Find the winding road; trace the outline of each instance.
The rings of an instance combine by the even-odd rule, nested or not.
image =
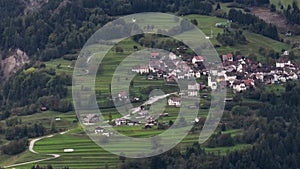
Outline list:
[[[50,157],[38,160],[36,160],[20,163],[15,164],[6,166],[4,166],[4,168],[8,168],[20,166],[28,164],[40,162],[54,159],[58,158],[61,156],[58,154],[45,154],[50,156],[52,157]],[[45,136],[31,140],[30,143],[29,147],[29,151],[35,154],[40,154],[34,150],[34,146],[36,142],[45,138],[50,138],[54,136],[55,135],[47,135],[49,136]],[[65,131],[58,134],[64,134],[68,132],[70,130]]]

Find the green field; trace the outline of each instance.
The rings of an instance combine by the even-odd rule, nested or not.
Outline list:
[[[82,133],[80,129],[76,128],[65,134],[64,135],[58,134],[51,138],[44,139],[36,143],[35,150],[43,154],[59,154],[62,156],[57,159],[38,163],[40,165],[46,165],[51,164],[56,168],[60,168],[65,166],[69,166],[71,168],[91,168],[104,167],[106,163],[113,168],[116,166],[119,161],[117,156],[109,153],[98,146],[92,141],[84,134],[80,134]],[[211,152],[219,154],[226,154],[226,152],[251,147],[250,145],[244,144],[238,144],[238,145],[230,147],[204,148],[207,152]],[[132,131],[134,136],[140,137],[149,136],[154,134],[158,134],[159,130],[154,130],[150,132],[146,132],[141,129],[141,127],[134,127],[135,131]],[[199,135],[197,134],[189,134],[182,142],[182,148],[193,143],[197,142]],[[17,159],[15,160],[19,162],[23,162],[28,160],[39,159],[46,155],[34,156],[30,156],[31,152],[25,151],[27,152],[21,154],[19,159],[22,157],[21,161]],[[239,130],[230,130],[223,133],[241,134],[241,131]],[[117,130],[120,130],[129,132],[133,128],[125,127],[121,127]],[[74,152],[70,153],[64,153],[63,150],[68,148],[74,149]],[[26,165],[15,168],[28,168],[32,166],[32,164]],[[129,151],[126,149],[124,149],[124,152]]]

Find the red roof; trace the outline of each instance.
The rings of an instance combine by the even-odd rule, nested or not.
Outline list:
[[[233,59],[233,55],[234,54],[230,53],[226,55],[222,55],[223,62],[224,61],[228,60],[231,59],[229,60]]]
[[[160,55],[158,52],[152,52],[151,55],[152,57],[156,57]]]
[[[203,57],[201,56],[195,56],[193,57],[197,60],[203,60]]]
[[[252,85],[253,82],[254,84],[254,80],[250,79],[246,80],[243,81],[246,86],[248,86]]]
[[[128,94],[124,91],[122,92],[120,92],[120,94],[122,97],[126,97],[127,95]]]

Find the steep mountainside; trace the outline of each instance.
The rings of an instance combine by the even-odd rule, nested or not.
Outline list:
[[[29,63],[29,58],[27,54],[21,50],[19,49],[17,49],[14,53],[2,61],[1,62],[1,66],[3,73],[2,80],[4,80],[8,79],[9,75],[12,73],[14,73],[24,66],[27,63]]]

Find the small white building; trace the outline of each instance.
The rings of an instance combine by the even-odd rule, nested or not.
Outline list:
[[[193,82],[192,82],[188,84],[188,90],[195,90],[199,91],[200,90],[200,86],[199,83]]]
[[[286,66],[290,66],[291,65],[291,61],[289,60],[284,59],[280,59],[276,61],[276,67],[279,68],[284,68]]]
[[[169,59],[172,60],[176,60],[177,58],[177,56],[172,52],[170,52],[169,55]]]
[[[233,85],[233,90],[237,91],[238,92],[245,91],[247,89],[245,84],[243,83],[238,83]]]
[[[203,62],[204,60],[205,59],[201,56],[194,56],[192,60],[192,63],[195,64],[199,62]]]
[[[104,128],[99,126],[100,127],[96,127],[94,132],[96,133],[94,134],[103,133],[104,132]]]
[[[197,97],[198,95],[198,91],[196,90],[188,90],[188,96],[193,97]]]
[[[124,118],[117,118],[119,119],[115,119],[115,124],[118,126],[125,125],[126,123],[126,119]]]
[[[171,106],[180,107],[181,105],[181,98],[176,97],[172,97],[168,99],[168,105]]]

